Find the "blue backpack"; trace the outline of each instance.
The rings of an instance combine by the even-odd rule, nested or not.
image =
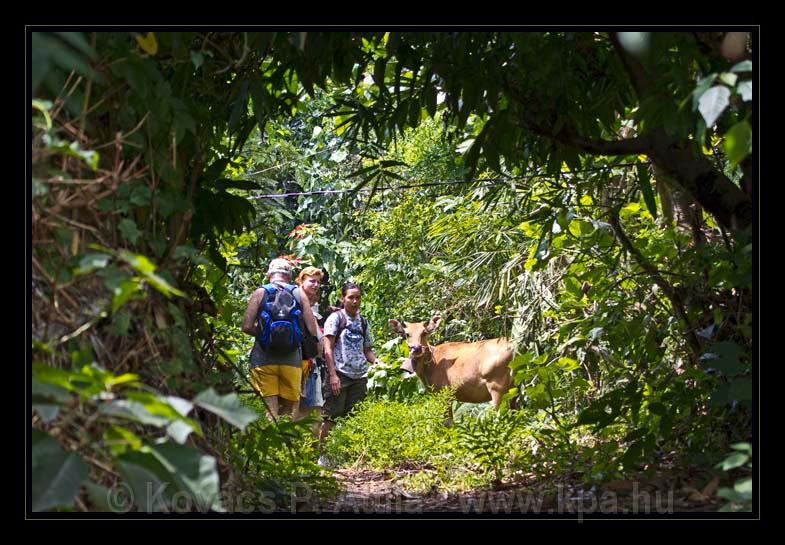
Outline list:
[[[289,284],[284,286],[269,284],[264,286],[266,293],[260,308],[259,323],[260,333],[258,339],[263,349],[267,352],[278,354],[284,354],[294,352],[300,345],[302,341],[302,333],[298,322],[301,312],[299,304],[293,293],[297,286]]]

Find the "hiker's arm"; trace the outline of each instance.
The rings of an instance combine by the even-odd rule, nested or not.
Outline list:
[[[379,361],[372,349],[372,348],[367,346],[365,347],[364,348],[364,355],[366,359],[369,363],[375,364]]]
[[[259,310],[259,306],[265,293],[264,288],[260,288],[253,292],[253,293],[249,299],[247,308],[244,314],[241,328],[243,332],[254,337],[256,334],[256,322]]]
[[[331,375],[335,374],[335,366],[334,362],[333,351],[335,344],[335,337],[332,335],[327,335],[323,338],[324,342],[324,358],[327,365],[328,373]]]
[[[379,361],[372,348],[373,344],[373,339],[369,328],[366,321],[364,325],[363,353],[367,361],[372,364],[379,362]]]
[[[333,355],[333,350],[335,343],[335,335],[324,335],[324,358],[327,366],[329,382],[334,395],[338,395],[340,388],[340,380],[337,374],[335,367]]]
[[[297,296],[300,302],[300,305],[302,309],[302,314],[306,327],[311,335],[315,336],[317,335],[318,327],[310,305],[307,298],[304,294],[301,289],[298,288],[297,292]]]

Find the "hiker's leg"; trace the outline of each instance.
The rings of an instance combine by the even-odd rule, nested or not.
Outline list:
[[[320,447],[320,451],[323,450],[323,446],[329,434],[332,427],[332,422],[328,420],[324,420],[321,425],[320,430],[319,437]]]
[[[299,400],[295,401],[280,397],[280,414],[284,414],[289,415],[292,420],[294,420],[297,418],[299,410]]]
[[[272,395],[270,396],[264,396],[264,400],[267,407],[267,415],[270,420],[274,419],[278,417],[279,412],[278,395]]]
[[[342,416],[344,416],[350,413],[356,404],[363,400],[367,395],[367,378],[360,379],[354,379],[350,380],[345,388],[342,388],[346,393],[345,405]]]
[[[250,381],[254,390],[260,394],[264,399],[266,406],[268,420],[277,418],[279,411],[278,399],[279,391],[279,386],[277,366],[273,365],[263,365],[251,369],[250,376]]]
[[[295,418],[293,420],[297,421],[301,420],[309,415],[310,411],[310,407],[304,406],[300,404]]]
[[[279,371],[279,393],[281,404],[281,414],[287,414],[294,420],[298,415],[301,386],[302,370],[301,366],[293,366],[281,365]]]
[[[310,373],[310,368],[311,364],[309,360],[303,360],[301,370],[302,370],[301,379],[300,405],[293,419],[293,420],[298,421],[308,416],[310,412],[310,407],[303,405],[303,401],[306,400],[308,374]]]

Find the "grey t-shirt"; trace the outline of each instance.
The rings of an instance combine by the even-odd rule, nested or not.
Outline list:
[[[359,313],[354,317],[350,317],[343,309],[330,315],[327,319],[324,329],[324,336],[330,335],[334,337],[338,331],[339,321],[339,315],[343,314],[346,326],[341,333],[340,337],[336,339],[333,351],[333,357],[335,365],[337,371],[351,378],[362,378],[366,376],[368,371],[368,363],[364,354],[364,348],[372,346],[372,338],[369,326],[363,335],[362,321]]]

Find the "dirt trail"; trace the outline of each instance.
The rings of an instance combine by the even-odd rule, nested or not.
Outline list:
[[[345,490],[336,497],[315,509],[326,514],[400,514],[409,515],[445,513],[449,516],[461,515],[560,516],[574,517],[589,516],[612,516],[618,514],[663,515],[682,512],[716,512],[721,505],[714,493],[719,484],[718,479],[705,475],[662,475],[648,479],[613,481],[587,489],[580,480],[564,478],[557,482],[536,482],[532,476],[523,476],[516,482],[505,483],[496,489],[480,489],[449,494],[435,486],[425,493],[414,493],[405,489],[401,483],[418,470],[377,471],[354,469],[337,469],[334,473]]]

